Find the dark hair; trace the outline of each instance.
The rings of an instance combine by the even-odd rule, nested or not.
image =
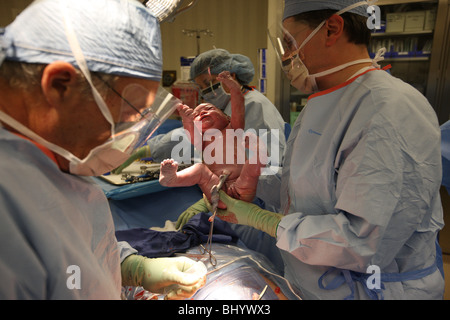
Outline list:
[[[348,12],[346,12],[341,15],[344,21],[344,30],[347,34],[350,42],[357,44],[362,44],[368,46],[370,42],[371,38],[371,33],[367,25],[367,18],[360,15]],[[307,24],[312,28],[316,28],[321,22],[331,17],[331,16],[337,12],[334,10],[319,10],[315,11],[307,12],[293,16],[296,21],[301,21]]]

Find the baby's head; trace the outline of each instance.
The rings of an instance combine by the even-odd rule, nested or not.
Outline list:
[[[230,117],[221,110],[213,105],[209,103],[203,103],[199,105],[194,109],[195,114],[194,121],[202,121],[202,133],[208,129],[214,129],[223,130],[229,125],[230,121]]]

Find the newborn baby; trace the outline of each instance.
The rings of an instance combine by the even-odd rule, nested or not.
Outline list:
[[[244,129],[245,123],[245,107],[244,100],[239,83],[232,78],[229,72],[223,72],[216,78],[230,89],[231,98],[232,114],[231,118],[213,105],[208,103],[201,104],[194,109],[184,105],[179,106],[178,110],[182,118],[184,128],[189,134],[192,143],[194,143],[194,130],[200,130],[202,135],[201,145],[194,145],[203,151],[208,150],[208,146],[221,146],[221,153],[223,153],[223,161],[197,163],[177,173],[178,164],[172,159],[164,160],[161,164],[159,180],[162,186],[175,187],[198,185],[210,201],[211,199],[211,188],[219,183],[219,176],[225,172],[229,175],[222,189],[229,195],[234,198],[250,202],[254,199],[256,192],[256,187],[266,155],[265,148],[260,151],[256,149],[263,147],[257,143],[251,146],[252,158],[239,161],[239,154],[245,155],[245,140],[234,139],[234,130]],[[196,128],[193,121],[201,121],[201,128]],[[204,139],[209,135],[215,139]],[[211,156],[215,158],[216,154],[212,151]],[[227,156],[227,152],[233,152],[233,154]],[[252,137],[257,141],[257,136]],[[218,130],[222,134],[217,134]]]

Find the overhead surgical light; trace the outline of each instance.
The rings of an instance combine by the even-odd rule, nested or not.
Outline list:
[[[182,7],[184,0],[146,0],[142,3],[151,10],[151,12],[157,17],[160,22],[167,21],[173,21],[175,17],[191,8],[195,5],[198,0],[191,0],[186,6]]]

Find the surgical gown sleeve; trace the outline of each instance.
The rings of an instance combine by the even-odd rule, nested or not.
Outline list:
[[[424,97],[407,85],[379,74],[371,74],[347,86],[325,95],[311,99],[294,128],[288,143],[289,153],[286,154],[288,167],[283,174],[282,199],[286,215],[278,227],[278,246],[308,265],[329,266],[361,272],[365,272],[368,265],[379,265],[383,271],[400,272],[420,269],[433,263],[435,254],[434,243],[437,231],[442,227],[442,214],[439,195],[441,172],[440,149],[440,136],[436,116]],[[377,80],[381,75],[383,80],[393,82],[380,86]],[[389,90],[389,86],[396,88],[397,92]]]
[[[2,179],[0,183],[0,261],[0,299],[120,299],[121,283],[119,252],[114,231],[114,226],[108,202],[101,188],[90,179],[75,176],[61,172],[54,162],[32,143],[9,132],[0,127],[0,175]]]
[[[124,241],[119,241],[118,244],[120,256],[120,263],[122,263],[129,255],[136,254],[138,251],[130,246],[128,242]]]

